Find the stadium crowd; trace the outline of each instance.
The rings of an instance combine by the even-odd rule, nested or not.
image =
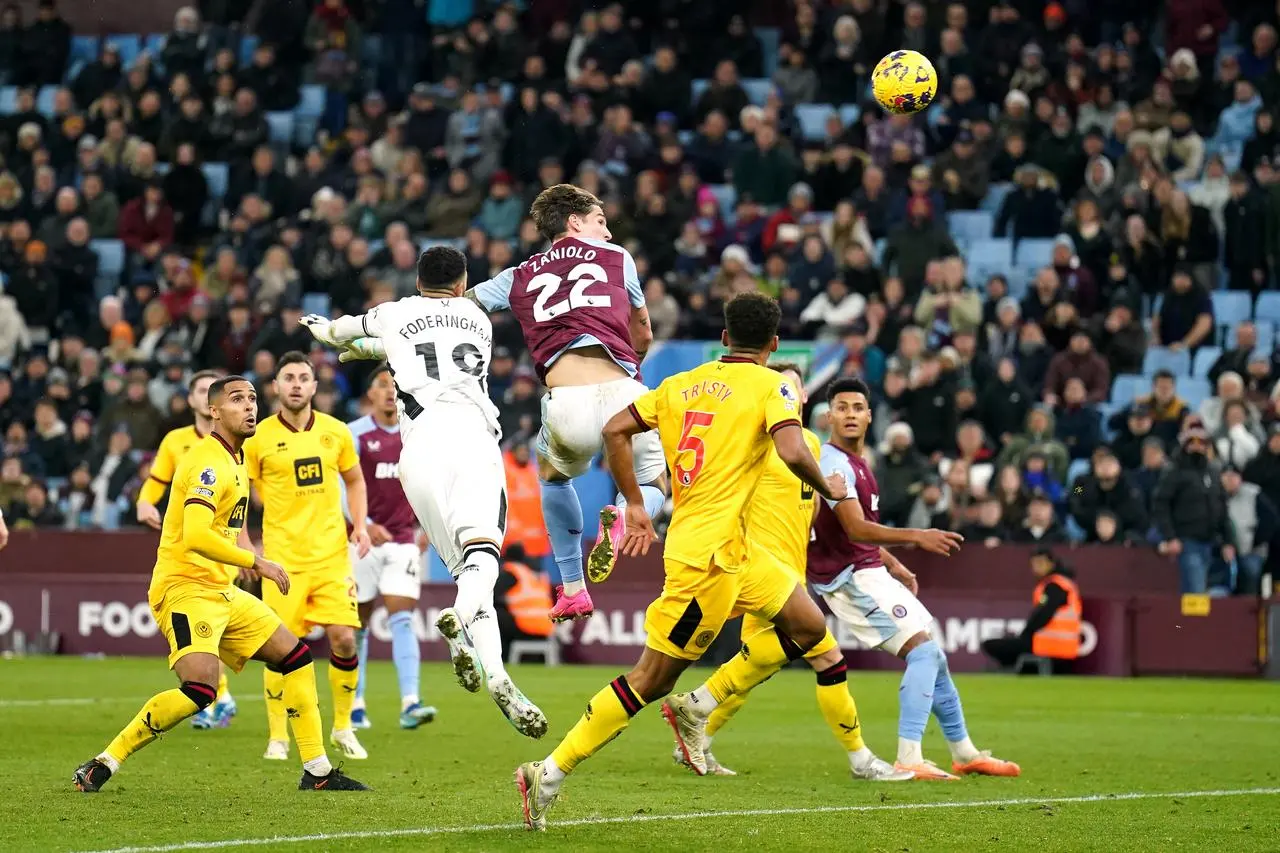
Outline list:
[[[202,3],[178,12],[171,33],[149,40],[75,38],[51,0],[28,22],[10,5],[0,19],[0,274],[0,428],[4,429],[0,505],[13,527],[109,527],[132,523],[132,502],[163,432],[191,421],[184,384],[193,370],[211,365],[253,376],[269,409],[274,360],[312,342],[297,320],[305,311],[354,312],[412,292],[419,248],[443,240],[464,247],[476,282],[542,248],[525,211],[540,188],[568,180],[602,197],[615,240],[635,253],[657,339],[718,339],[723,300],[741,290],[764,290],[782,302],[785,339],[838,343],[845,351],[840,373],[863,375],[876,391],[877,474],[887,523],[956,528],[977,544],[1087,542],[1154,548],[1178,559],[1185,591],[1256,592],[1280,519],[1280,360],[1275,356],[1280,250],[1280,3],[1210,0],[1080,2],[816,0],[749,5],[732,0],[582,5],[564,0],[519,5],[450,0],[342,0]],[[540,390],[514,322],[498,316],[490,386],[509,443],[526,444],[538,427]],[[940,79],[936,104],[916,118],[886,116],[868,96],[868,74],[881,55],[900,46],[932,56]],[[320,410],[354,415],[369,367],[341,365],[317,349]],[[810,424],[822,433],[825,407],[813,405]]]

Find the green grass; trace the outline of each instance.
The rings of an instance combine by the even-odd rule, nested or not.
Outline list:
[[[185,724],[132,759],[100,795],[79,795],[69,781],[76,765],[98,752],[148,695],[173,683],[159,659],[41,659],[0,662],[0,724],[8,739],[0,755],[2,849],[17,851],[98,850],[257,839],[261,850],[633,850],[1114,851],[1273,851],[1280,848],[1280,795],[1258,792],[1206,797],[1164,796],[1173,793],[1280,789],[1280,692],[1274,684],[1236,681],[960,678],[972,735],[979,746],[1022,763],[1021,779],[967,779],[957,783],[856,784],[814,705],[812,675],[790,670],[765,684],[716,743],[716,756],[742,774],[735,779],[696,778],[671,764],[671,738],[656,709],[643,711],[628,732],[580,769],[566,786],[545,836],[522,832],[511,772],[519,762],[543,757],[576,720],[587,698],[617,672],[596,668],[516,668],[516,681],[546,710],[553,727],[543,743],[529,743],[508,727],[486,697],[463,693],[440,665],[424,667],[424,693],[442,712],[435,724],[407,733],[395,725],[395,677],[389,664],[376,664],[370,676],[370,705],[376,728],[360,734],[372,757],[346,768],[377,790],[359,796],[298,792],[298,765],[262,761],[266,725],[257,670],[231,680],[241,713],[228,730],[194,733]],[[890,759],[896,744],[896,674],[855,674],[854,684],[869,744]],[[947,764],[942,737],[931,727],[925,754]],[[720,816],[690,813],[807,809],[828,811]],[[1145,798],[1060,802],[1055,799],[1141,793]],[[352,835],[290,843],[288,837],[335,833]],[[697,669],[681,683],[692,687],[707,671]]]

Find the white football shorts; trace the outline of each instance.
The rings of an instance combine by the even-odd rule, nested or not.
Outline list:
[[[404,430],[399,475],[404,492],[429,539],[444,563],[455,576],[463,567],[463,544],[486,539],[501,549],[505,536],[507,505],[504,464],[498,440],[482,411],[471,403],[439,403],[428,408],[415,419],[410,430]]]
[[[363,559],[357,558],[354,547],[350,548],[358,603],[364,604],[374,600],[378,595],[402,597],[417,600],[420,596],[421,580],[424,569],[424,559],[416,544],[388,542],[372,548]]]
[[[852,571],[847,582],[833,591],[822,593],[823,598],[835,616],[851,629],[857,639],[869,648],[879,648],[895,655],[911,637],[930,628],[934,619],[925,607],[908,588],[891,576],[885,567]]]
[[[551,389],[542,399],[542,426],[537,438],[536,449],[559,472],[570,478],[580,476],[588,470],[592,459],[600,453],[603,447],[602,430],[608,420],[650,389],[638,381],[628,377],[594,385],[568,386]],[[642,485],[654,482],[666,471],[660,438],[655,429],[633,437],[633,448],[637,480]]]

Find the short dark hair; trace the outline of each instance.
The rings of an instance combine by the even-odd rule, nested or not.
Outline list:
[[[843,377],[835,380],[829,387],[827,394],[828,403],[833,402],[838,395],[844,393],[858,393],[864,396],[869,405],[871,401],[871,394],[867,383],[858,377]]]
[[[776,337],[781,316],[780,306],[773,298],[763,293],[752,291],[736,294],[724,305],[724,316],[727,334],[732,347],[755,351],[764,350]]]
[[[1176,378],[1172,371],[1168,370],[1166,367],[1158,370],[1154,373],[1152,381],[1154,382],[1162,379],[1175,380]]]
[[[593,194],[576,186],[561,183],[551,186],[540,192],[531,205],[530,214],[540,235],[548,240],[552,240],[566,233],[569,216],[586,216],[594,206],[602,206],[600,200]]]
[[[389,363],[384,361],[378,364],[368,378],[366,386],[366,390],[372,389],[374,383],[383,373],[393,375]]]
[[[189,393],[193,391],[199,381],[208,378],[216,379],[222,376],[223,371],[216,369],[202,369],[193,374],[188,384],[188,389]]]
[[[315,375],[315,369],[314,365],[308,356],[304,353],[294,349],[283,354],[278,361],[275,367],[275,372],[274,376],[278,377],[281,371],[287,366],[297,364],[305,364]]]
[[[421,288],[437,290],[450,288],[466,275],[467,263],[465,254],[459,250],[450,246],[434,246],[421,253],[417,265],[417,283]]]
[[[806,379],[806,373],[799,363],[791,361],[770,361],[767,366],[771,369],[779,373],[792,372],[799,376],[802,382]]]
[[[245,382],[253,385],[245,376],[234,374],[217,378],[210,386],[208,393],[208,399],[211,404],[221,397],[225,391],[226,386],[235,382]]]

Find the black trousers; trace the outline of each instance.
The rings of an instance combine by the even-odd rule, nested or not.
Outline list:
[[[1004,668],[1012,667],[1018,660],[1019,656],[1032,654],[1031,640],[1020,635],[994,638],[983,641],[981,645],[982,650],[998,664]],[[1071,672],[1071,661],[1053,659],[1052,664],[1054,674],[1067,673]]]

